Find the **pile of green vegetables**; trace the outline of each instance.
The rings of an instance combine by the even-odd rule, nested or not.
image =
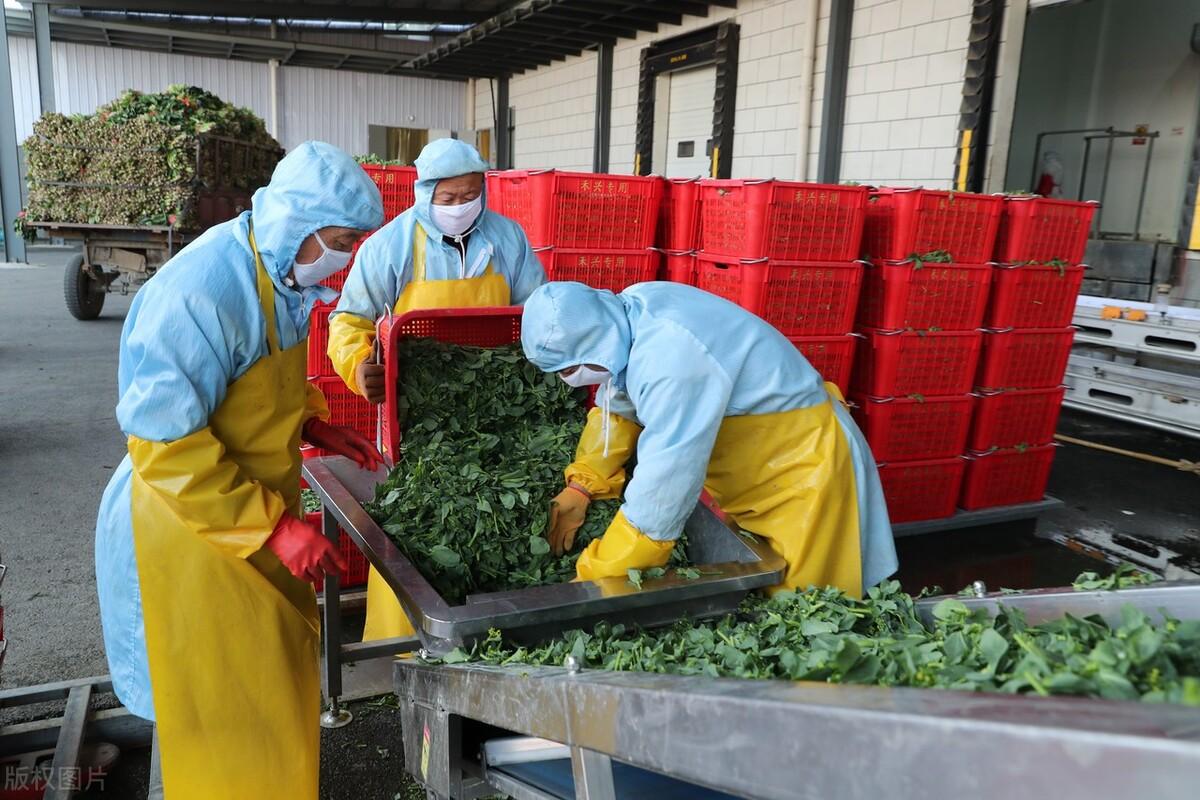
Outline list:
[[[448,603],[461,603],[468,594],[512,590],[573,579],[576,556],[589,541],[603,534],[620,505],[615,501],[593,501],[571,553],[553,556],[546,538],[551,500],[564,486],[563,471],[572,459],[585,421],[582,390],[570,388],[553,373],[543,373],[523,357],[518,344],[495,348],[464,347],[421,338],[409,338],[400,343],[399,420],[404,433],[399,461],[366,509]]]
[[[129,90],[91,115],[44,114],[34,125],[34,133],[24,144],[28,158],[29,202],[24,218],[30,220],[122,225],[169,224],[188,230],[196,226],[196,194],[204,188],[250,192],[268,182],[282,151],[266,130],[263,121],[251,111],[228,104],[215,95],[197,87],[171,85],[163,92],[148,94]],[[221,139],[232,139],[250,146],[234,147]]]
[[[591,632],[572,630],[543,646],[531,649],[509,645],[496,630],[469,652],[455,650],[442,660],[447,663],[475,661],[496,665],[562,665],[569,655],[591,668],[754,679],[778,679],[1052,695],[1075,695],[1200,706],[1200,620],[1153,622],[1143,613],[1126,605],[1119,625],[1111,627],[1098,617],[1071,617],[1031,626],[1017,608],[1003,608],[993,619],[982,609],[971,611],[962,601],[949,597],[934,607],[935,624],[928,630],[918,619],[913,598],[891,580],[871,589],[863,600],[855,600],[832,588],[749,597],[735,614],[704,622],[681,621],[670,627],[648,631],[600,622]]]

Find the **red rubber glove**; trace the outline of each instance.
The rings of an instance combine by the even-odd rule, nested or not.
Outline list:
[[[309,444],[349,458],[362,468],[373,471],[383,463],[383,458],[374,444],[356,431],[349,428],[334,426],[317,418],[312,418],[304,426],[301,437]]]
[[[330,541],[314,526],[285,512],[280,518],[272,534],[265,543],[265,547],[275,553],[286,568],[298,579],[316,583],[326,575],[345,572],[348,566],[345,560]]]

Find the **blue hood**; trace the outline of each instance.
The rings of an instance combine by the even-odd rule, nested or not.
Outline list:
[[[430,209],[434,192],[439,180],[474,173],[485,173],[490,167],[475,148],[460,140],[445,138],[432,141],[424,147],[415,162],[418,178],[414,187],[414,213],[427,232],[442,233],[432,221]],[[472,228],[476,227],[487,213],[486,181],[481,197],[482,211]]]
[[[290,272],[300,245],[309,235],[324,227],[335,226],[371,231],[383,224],[383,206],[378,188],[359,165],[342,150],[323,142],[309,141],[292,150],[278,163],[268,185],[259,189],[253,196],[251,216],[257,245],[267,270],[278,284]]]
[[[522,317],[521,343],[526,357],[544,372],[554,372],[581,364],[594,364],[606,369],[622,384],[621,377],[628,363],[632,342],[631,328],[624,301],[610,291],[593,289],[581,283],[569,282],[546,283],[533,292],[525,304]]]

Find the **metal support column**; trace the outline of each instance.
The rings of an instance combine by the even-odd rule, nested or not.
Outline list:
[[[824,93],[819,146],[817,180],[824,183],[838,183],[842,150],[842,141],[854,4],[854,0],[832,0],[826,61]]]
[[[350,711],[340,707],[340,696],[342,692],[342,678],[340,653],[341,635],[340,576],[335,571],[325,576],[323,588],[324,598],[322,638],[325,690],[330,706],[320,715],[320,725],[324,728],[340,728],[350,723],[354,719]],[[329,507],[323,507],[322,532],[329,539],[336,549],[340,535],[340,526]]]
[[[496,108],[494,109],[496,134],[497,168],[503,170],[512,168],[511,147],[511,136],[509,98],[509,79],[507,75],[496,79]]]
[[[610,151],[613,56],[614,48],[612,43],[600,43],[598,50],[594,132],[593,172],[602,173],[608,172]]]
[[[15,111],[12,85],[6,15],[0,12],[0,213],[3,217],[3,227],[7,260],[21,262],[26,260],[25,241],[15,230],[14,220],[21,209],[21,195],[19,161]]]
[[[32,10],[39,91],[40,109],[43,114],[56,111],[51,38],[49,23],[49,5],[44,2],[33,2]]]
[[[1003,0],[974,0],[960,113],[958,151],[955,167],[955,188],[960,191],[982,192],[985,182],[992,110],[1004,9]]]

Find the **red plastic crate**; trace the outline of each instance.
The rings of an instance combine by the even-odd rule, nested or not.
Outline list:
[[[664,254],[663,266],[660,270],[659,279],[694,286],[696,282],[697,259],[694,251],[669,251]]]
[[[397,384],[401,368],[396,353],[401,340],[407,337],[426,337],[453,344],[484,347],[495,347],[519,341],[520,337],[522,308],[518,307],[485,307],[481,308],[434,309],[413,311],[396,318],[380,333],[384,344],[385,384],[385,399],[382,409],[382,452],[392,464],[400,451],[401,431],[398,424],[398,399]]]
[[[972,264],[920,263],[912,260],[867,263],[864,268],[863,287],[858,309],[857,321],[859,325],[883,329],[912,328],[916,329],[973,330],[981,326],[988,301],[988,289],[993,274],[989,264]]]
[[[376,439],[376,408],[365,399],[351,391],[339,377],[318,377],[311,380],[324,394],[330,411],[330,424],[352,428],[374,443]]]
[[[656,249],[628,250],[573,249],[552,247],[535,250],[545,269],[548,279],[552,281],[578,281],[594,288],[619,292],[636,283],[656,280],[661,252]]]
[[[999,195],[986,195],[904,188],[881,188],[873,191],[867,204],[861,251],[872,259],[902,260],[914,255],[941,250],[949,252],[955,262],[970,264],[986,263],[991,260],[1004,197]]]
[[[330,304],[318,303],[311,312],[307,348],[307,373],[310,378],[317,377],[332,377],[337,375],[327,354],[329,335],[329,317],[336,306]]]
[[[863,327],[860,332],[863,336],[856,359],[852,382],[853,391],[875,397],[907,396],[917,394],[928,396],[965,394],[971,390],[978,363],[982,333],[975,331],[885,331]]]
[[[639,250],[654,246],[663,184],[659,177],[565,172],[554,170],[511,170],[492,174],[490,185],[499,186],[498,197],[488,203],[522,226],[534,247],[589,248]]]
[[[787,336],[811,336],[843,334],[852,329],[862,278],[862,264],[858,262],[781,262],[762,259],[730,262],[729,258],[702,252],[698,254],[696,286],[733,302],[763,318]]]
[[[913,521],[944,518],[954,516],[966,465],[961,457],[889,463],[880,464],[878,468],[890,520],[892,524]]]
[[[935,459],[956,457],[963,452],[971,423],[973,396],[907,397],[883,398],[854,395],[852,413],[869,444],[876,460],[882,462]]]
[[[1065,326],[1071,324],[1084,274],[1084,266],[1011,265],[998,267],[994,270],[993,287],[984,325],[991,328],[1048,328]]]
[[[339,532],[338,545],[339,553],[344,557],[348,565],[348,569],[340,573],[340,588],[348,588],[364,585],[368,579],[369,563],[365,556],[344,530]],[[306,521],[318,528],[322,528],[323,511],[307,512],[305,516]],[[316,583],[315,587],[319,592],[323,587],[323,580]]]
[[[1057,259],[1070,264],[1078,264],[1083,260],[1093,216],[1100,203],[1094,201],[1073,201],[1032,196],[1006,196],[998,231],[993,260],[1008,263],[1017,263],[1030,261],[1045,262]]]
[[[1067,327],[1047,329],[1008,329],[996,331],[986,331],[983,335],[982,351],[976,385],[982,389],[994,390],[1050,388],[1058,386],[1062,382],[1074,337],[1074,328]]]
[[[1049,444],[1035,447],[998,450],[987,453],[972,453],[968,455],[960,502],[962,509],[972,510],[1040,501],[1044,497],[1054,457],[1055,445]]]
[[[1063,400],[1065,387],[978,393],[967,448],[977,451],[1050,443],[1053,439]]]
[[[710,253],[736,258],[799,261],[852,261],[859,255],[867,193],[866,187],[765,180],[725,180],[705,179],[700,182],[701,206],[701,248]]]
[[[666,250],[687,251],[696,249],[699,245],[699,231],[700,207],[699,178],[669,178],[664,181],[657,237],[658,246]]]
[[[384,211],[384,223],[388,222],[415,204],[414,185],[417,178],[417,171],[415,167],[369,165],[365,164],[361,167],[376,184],[382,196]]]
[[[853,333],[836,336],[790,337],[791,342],[825,381],[835,384],[845,398],[849,390],[851,374],[857,343],[857,339]]]

